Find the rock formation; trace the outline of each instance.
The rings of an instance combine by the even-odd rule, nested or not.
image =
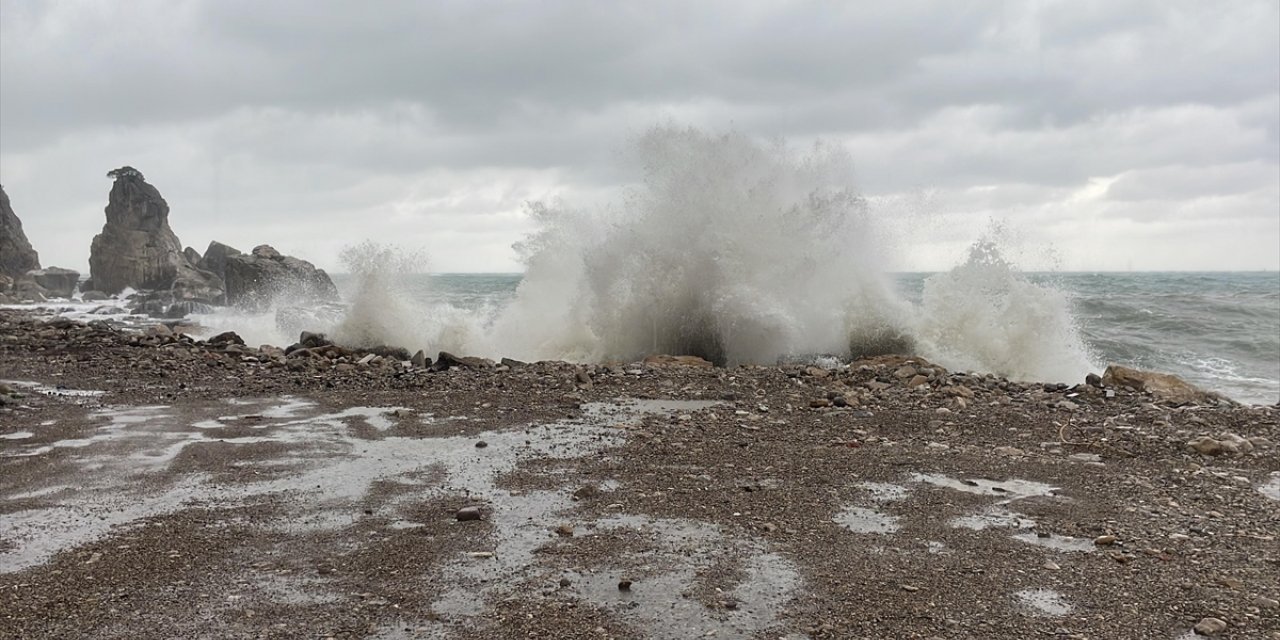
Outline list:
[[[228,256],[235,255],[242,255],[242,252],[234,248],[216,241],[211,241],[204,255],[196,266],[201,269],[214,274],[225,281],[226,277],[226,260]]]
[[[40,268],[38,254],[32,247],[24,233],[21,222],[12,209],[8,196],[0,185],[0,275],[6,275],[14,279],[22,278],[28,271]]]
[[[105,211],[107,220],[102,232],[92,240],[90,260],[92,289],[114,294],[128,287],[139,289],[170,290],[177,299],[216,302],[222,297],[224,287],[216,275],[199,269],[189,261],[168,222],[169,207],[155,187],[147,183],[141,173],[130,167],[123,167],[107,174],[115,179]]]
[[[63,298],[70,298],[74,293],[79,281],[80,273],[74,270],[57,267],[48,267],[50,268],[28,271],[27,276],[51,295]]]
[[[281,254],[269,245],[259,245],[250,254],[226,253],[223,260],[226,300],[228,304],[259,308],[264,307],[274,300],[284,298],[286,302],[332,301],[338,298],[337,289],[327,274],[309,262]],[[208,262],[215,248],[212,244],[206,255],[206,264],[212,268],[217,266]],[[223,245],[218,245],[226,249],[235,250]]]

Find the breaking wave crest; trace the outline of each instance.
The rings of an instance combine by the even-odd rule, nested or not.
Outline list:
[[[317,326],[350,347],[380,344],[529,360],[632,361],[654,353],[695,354],[721,364],[773,364],[783,359],[911,353],[953,368],[1042,381],[1079,381],[1092,367],[1063,292],[1030,281],[1001,255],[995,234],[978,240],[963,264],[927,279],[919,303],[904,298],[886,272],[902,247],[878,224],[871,205],[855,189],[852,157],[840,145],[818,143],[800,153],[780,141],[763,142],[738,132],[713,134],[690,128],[659,126],[637,137],[626,156],[641,177],[615,205],[597,209],[577,209],[558,202],[529,202],[527,210],[539,229],[515,247],[527,268],[511,302],[485,316],[400,290],[405,275],[425,270],[418,255],[367,243],[348,249],[342,257],[355,282],[347,288],[348,310],[333,323]]]
[[[489,333],[493,349],[520,357],[586,360],[631,360],[653,353],[693,354],[724,364],[773,364],[780,359],[829,354],[847,358],[893,352],[918,354],[953,368],[990,372],[1022,379],[1079,380],[1091,367],[1064,293],[1026,280],[1000,253],[993,238],[980,239],[963,265],[928,279],[920,305],[907,302],[893,287],[882,266],[890,263],[897,247],[877,225],[870,206],[854,188],[852,159],[842,147],[820,143],[800,154],[780,142],[761,143],[741,133],[713,135],[691,128],[658,127],[638,138],[630,158],[641,168],[643,178],[618,205],[599,211],[576,210],[559,204],[533,203],[528,210],[541,229],[518,247],[528,268],[514,301],[497,319]]]

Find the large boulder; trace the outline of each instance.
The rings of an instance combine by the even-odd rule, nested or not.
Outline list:
[[[338,299],[337,289],[327,274],[307,261],[283,255],[268,245],[259,245],[249,254],[231,254],[225,256],[224,267],[227,303],[252,308],[264,308],[276,300],[289,303],[334,301]]]
[[[212,241],[197,265],[201,269],[214,274],[225,281],[226,275],[226,260],[228,256],[237,255],[244,255],[239,250],[216,241]]]
[[[21,222],[12,209],[9,198],[0,185],[0,275],[6,275],[17,280],[29,271],[40,268],[38,253],[33,248],[25,235]]]
[[[70,298],[74,293],[79,281],[80,273],[74,270],[57,267],[51,267],[44,269],[34,270],[27,272],[26,276],[55,297]]]
[[[224,285],[216,275],[199,269],[190,262],[168,222],[169,207],[157,189],[146,182],[141,173],[130,167],[123,167],[107,174],[115,179],[105,211],[107,220],[102,232],[93,238],[89,262],[93,288],[109,294],[118,293],[126,288],[171,291],[175,298],[214,301],[222,297]]]
[[[1222,396],[1201,389],[1173,375],[1139,370],[1117,365],[1109,365],[1102,376],[1102,385],[1124,387],[1149,393],[1159,401],[1173,405],[1194,404],[1214,404],[1223,400]]]

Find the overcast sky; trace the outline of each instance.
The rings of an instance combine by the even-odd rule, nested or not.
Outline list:
[[[1020,241],[1023,267],[1075,269],[1280,269],[1280,4],[1275,0],[1118,2],[669,2],[375,2],[188,0],[133,2],[0,0],[0,179],[44,264],[86,269],[90,240],[101,228],[111,169],[126,164],[139,168],[170,202],[172,225],[184,243],[203,250],[213,238],[245,250],[264,242],[334,270],[341,247],[366,239],[423,250],[437,271],[519,271],[511,245],[532,228],[521,207],[525,201],[554,198],[581,205],[607,200],[630,176],[615,162],[622,144],[654,124],[668,122],[789,140],[800,148],[819,138],[845,145],[855,158],[861,189],[904,240],[895,269],[933,270],[951,267],[991,220],[1002,221]]]

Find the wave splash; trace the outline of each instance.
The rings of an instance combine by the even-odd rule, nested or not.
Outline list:
[[[693,354],[723,364],[773,364],[781,359],[827,354],[847,358],[893,352],[918,354],[952,368],[989,372],[1021,379],[1079,381],[1091,366],[1064,293],[1026,280],[1000,253],[993,238],[978,241],[965,264],[928,279],[920,306],[909,303],[894,290],[884,268],[895,254],[893,241],[879,228],[867,202],[855,189],[852,157],[840,146],[818,143],[802,154],[780,141],[760,142],[740,133],[710,134],[691,128],[665,126],[652,129],[635,140],[630,157],[644,176],[618,205],[598,211],[577,210],[558,204],[532,203],[528,210],[541,229],[517,247],[528,267],[514,302],[497,317],[489,334],[489,349],[526,358],[558,358],[589,361],[633,360],[651,353]]]
[[[356,282],[343,315],[307,329],[326,331],[341,344],[357,347],[384,344],[527,360],[632,361],[657,353],[697,355],[720,364],[774,364],[782,360],[906,353],[922,356],[952,369],[987,372],[1021,380],[1080,381],[1092,366],[1064,293],[1026,279],[999,251],[998,234],[989,234],[974,244],[965,263],[927,279],[919,304],[904,299],[887,273],[900,243],[886,232],[855,187],[852,157],[841,146],[819,143],[800,153],[780,141],[762,142],[739,132],[713,134],[690,128],[660,125],[637,137],[626,156],[642,177],[617,204],[599,209],[577,209],[558,203],[531,202],[527,208],[539,230],[515,246],[527,268],[511,303],[485,316],[401,290],[402,277],[426,269],[420,255],[367,243],[347,249],[342,258]]]

